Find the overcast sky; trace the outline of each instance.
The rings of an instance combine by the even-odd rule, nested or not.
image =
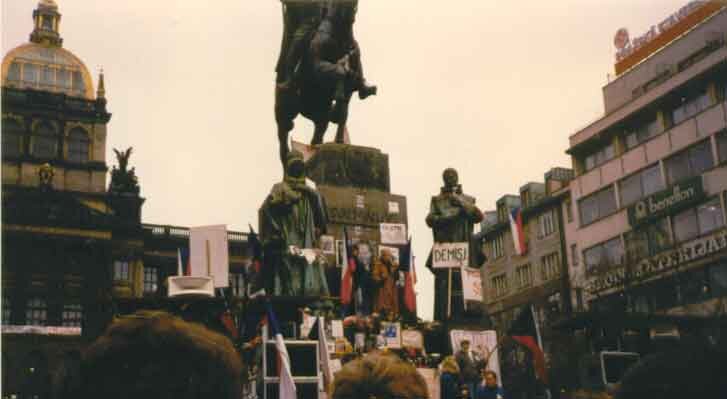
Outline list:
[[[420,316],[431,319],[433,302],[433,279],[423,266],[433,238],[424,222],[431,195],[439,192],[443,168],[457,168],[465,191],[476,198],[482,210],[492,210],[497,199],[530,181],[540,181],[550,167],[572,165],[565,153],[570,135],[603,113],[601,90],[613,69],[613,36],[618,28],[627,27],[635,38],[689,1],[685,0],[572,0],[538,2],[479,0],[361,0],[355,28],[368,80],[379,86],[379,95],[363,101],[353,99],[349,123],[352,143],[380,148],[390,156],[392,192],[407,196],[410,226],[420,277],[418,285]],[[112,148],[135,147],[130,162],[136,169],[144,198],[143,222],[180,225],[227,224],[230,229],[247,230],[248,223],[257,225],[257,208],[281,174],[273,112],[274,70],[282,32],[280,0],[151,1],[133,0],[114,1],[58,0],[62,16],[61,31],[65,47],[83,59],[96,80],[100,66],[105,70],[108,108],[113,115],[108,129],[107,163],[115,164]],[[2,0],[2,53],[27,41],[32,28],[32,13],[37,0]],[[312,124],[299,118],[293,138],[307,142],[311,139]]]

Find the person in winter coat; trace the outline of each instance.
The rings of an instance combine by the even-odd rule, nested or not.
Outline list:
[[[448,356],[443,361],[441,365],[440,386],[440,399],[455,399],[459,398],[459,389],[460,369],[454,356]]]

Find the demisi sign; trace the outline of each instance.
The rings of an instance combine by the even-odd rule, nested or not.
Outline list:
[[[461,268],[469,265],[469,243],[465,242],[459,243],[434,243],[432,250],[432,261],[433,268]]]
[[[638,201],[628,209],[628,213],[629,221],[632,226],[636,226],[675,212],[704,198],[705,194],[703,189],[701,175],[678,184],[676,184],[665,190],[658,192]]]
[[[652,275],[658,274],[683,265],[690,262],[718,253],[727,249],[727,230],[723,230],[711,235],[690,241],[672,250],[666,251],[653,257],[645,259],[635,265],[628,276],[625,267],[620,267],[597,277],[589,282],[587,289],[590,293],[594,293],[619,286],[631,282],[638,282]]]

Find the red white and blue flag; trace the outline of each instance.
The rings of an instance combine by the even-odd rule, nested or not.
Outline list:
[[[277,362],[279,381],[279,399],[296,399],[296,388],[291,370],[290,359],[285,343],[276,318],[271,306],[267,305],[267,319],[269,335],[273,337],[277,351]]]
[[[341,288],[340,292],[341,302],[343,305],[347,305],[351,303],[353,295],[353,276],[356,270],[356,262],[353,257],[351,244],[348,235],[347,230],[344,226],[344,241],[345,253],[343,257],[345,263],[342,272]]]
[[[517,255],[522,255],[526,253],[527,249],[524,233],[523,226],[523,222],[522,217],[521,208],[517,207],[511,210],[509,216],[510,225],[512,234],[515,251]]]
[[[404,303],[407,309],[412,313],[416,313],[416,294],[414,288],[416,281],[414,259],[411,249],[412,245],[411,236],[408,240],[407,245],[403,247],[400,256],[400,269],[404,274],[405,279],[404,288]]]

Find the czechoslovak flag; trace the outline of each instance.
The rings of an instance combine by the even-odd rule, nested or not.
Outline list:
[[[296,399],[296,388],[292,374],[289,355],[282,335],[278,323],[271,306],[268,303],[267,310],[267,317],[268,327],[270,334],[275,340],[275,344],[278,354],[277,359],[279,382],[279,399]]]
[[[511,230],[513,239],[514,247],[515,251],[517,255],[523,255],[527,249],[524,236],[523,225],[521,209],[518,207],[511,209],[509,216]]]

